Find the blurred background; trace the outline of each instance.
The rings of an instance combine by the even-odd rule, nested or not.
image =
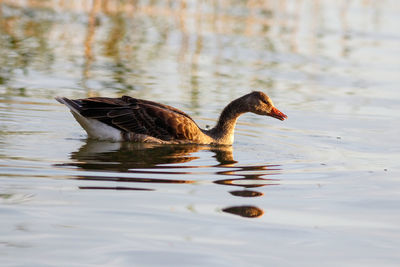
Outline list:
[[[297,0],[239,1],[118,1],[104,0],[82,1],[1,1],[0,17],[1,43],[0,91],[4,94],[23,94],[52,97],[58,94],[74,97],[101,95],[113,96],[127,94],[187,103],[188,107],[197,112],[213,100],[225,102],[252,89],[266,90],[277,102],[284,100],[294,108],[310,109],[319,108],[334,110],[350,109],[354,112],[365,109],[370,96],[391,106],[390,98],[397,97],[399,50],[397,28],[399,24],[398,13],[400,9],[397,1],[374,1],[370,0],[348,1]],[[320,97],[335,98],[334,103],[348,101],[348,95],[353,95],[351,106],[334,105]],[[385,88],[385,95],[379,93],[378,89]],[[382,111],[375,107],[374,113]]]
[[[0,0],[0,263],[9,266],[100,266],[164,265],[249,266],[325,266],[398,266],[400,241],[399,213],[400,171],[399,121],[400,113],[400,2],[395,0],[147,0]],[[284,122],[247,113],[239,119],[233,147],[228,149],[193,146],[143,146],[135,144],[98,142],[89,140],[65,107],[54,101],[55,96],[78,98],[97,96],[119,97],[124,94],[175,106],[190,114],[201,127],[213,125],[226,103],[252,90],[262,90],[270,96],[277,107],[289,117]]]

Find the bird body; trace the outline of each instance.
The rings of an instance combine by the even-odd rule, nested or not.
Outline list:
[[[56,97],[56,100],[68,106],[75,118],[86,131],[90,138],[104,140],[170,144],[200,144],[223,145],[232,145],[234,138],[234,129],[238,118],[242,113],[251,112],[261,115],[268,115],[283,120],[287,117],[274,107],[272,102],[266,94],[255,91],[233,101],[225,107],[220,116],[217,125],[213,128],[209,130],[201,129],[190,116],[180,110],[170,106],[146,100],[125,96],[118,98],[94,97],[90,98],[73,100],[63,97]]]

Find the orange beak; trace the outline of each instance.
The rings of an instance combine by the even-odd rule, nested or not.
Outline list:
[[[274,107],[273,106],[269,114],[267,115],[275,118],[276,118],[280,120],[283,120],[287,118],[287,116],[276,108]]]

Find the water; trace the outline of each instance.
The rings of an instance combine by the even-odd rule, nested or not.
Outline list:
[[[400,5],[397,1],[189,1],[185,2],[141,1],[93,1],[0,1],[0,259],[3,266],[132,266],[155,265],[186,266],[197,265],[220,266],[318,266],[322,263],[328,266],[398,266],[400,259],[399,171],[400,37],[398,30]],[[124,94],[157,101],[181,108],[194,117],[200,126],[213,125],[224,105],[253,89],[264,90],[289,118],[284,122],[247,113],[240,118],[233,147],[169,146],[100,142],[86,139],[86,135],[66,109],[55,101],[54,97],[120,96]]]

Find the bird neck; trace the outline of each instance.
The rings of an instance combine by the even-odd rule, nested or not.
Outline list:
[[[233,101],[226,106],[222,112],[217,123],[215,127],[208,131],[208,134],[213,138],[220,144],[232,144],[234,139],[234,131],[238,117],[242,114],[248,112],[246,108],[247,105],[244,103],[242,97]]]

